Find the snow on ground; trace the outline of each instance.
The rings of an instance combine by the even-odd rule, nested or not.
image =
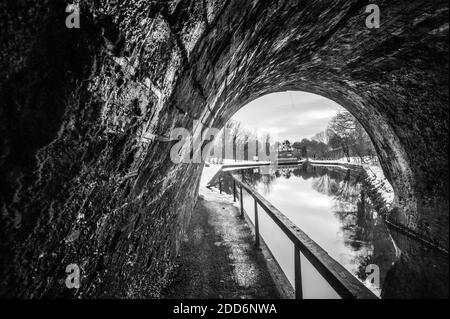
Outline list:
[[[222,167],[222,165],[220,164],[208,164],[204,166],[201,178],[200,185],[200,189],[206,188],[206,187],[209,182],[214,176]]]
[[[389,209],[394,200],[394,192],[393,188],[389,182],[384,175],[383,171],[381,167],[376,165],[362,165],[365,170],[371,183],[378,191],[388,206]]]
[[[361,165],[362,161],[361,162],[361,158],[357,157],[351,157],[348,159],[345,157],[343,157],[343,158],[327,160],[317,160],[312,158],[308,158],[309,161],[319,163],[335,163],[350,164]],[[368,159],[364,158],[363,160],[364,162],[368,162]]]
[[[214,163],[219,163],[222,165],[232,165],[253,164],[263,164],[270,163],[270,161],[259,161],[241,160],[237,160],[237,161],[230,159],[225,159],[218,161],[220,160],[215,159],[211,159],[209,162],[214,164],[211,165],[219,165]]]

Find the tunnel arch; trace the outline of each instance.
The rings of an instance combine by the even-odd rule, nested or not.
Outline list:
[[[52,0],[21,7],[9,2],[1,5],[8,14],[1,22],[8,44],[1,56],[0,105],[0,183],[1,233],[0,296],[66,296],[103,297],[155,296],[172,264],[196,200],[202,165],[196,163],[176,165],[170,161],[170,130],[178,127],[191,128],[195,120],[208,127],[221,127],[235,111],[250,101],[267,93],[291,90],[310,92],[329,98],[346,108],[362,123],[382,158],[382,165],[396,192],[398,205],[390,216],[393,222],[448,250],[448,1],[376,1],[381,11],[380,29],[368,29],[365,25],[367,0],[328,1],[196,0],[147,2],[143,1],[110,3],[82,1],[81,29],[75,30],[63,28],[66,15],[63,1]],[[60,283],[66,264],[75,260],[83,263],[86,280],[77,292],[66,290]]]
[[[227,11],[209,31],[195,46],[179,90],[175,89],[173,98],[182,110],[193,101],[204,108],[190,107],[206,126],[221,127],[235,111],[252,100],[269,93],[290,90],[304,91],[320,95],[333,100],[347,109],[359,120],[368,133],[380,157],[383,170],[395,189],[397,208],[392,211],[391,221],[427,237],[431,241],[447,248],[448,203],[444,198],[444,190],[448,190],[448,182],[442,179],[439,172],[446,172],[445,164],[435,162],[445,157],[439,147],[422,149],[421,144],[428,144],[432,136],[441,142],[449,140],[445,134],[427,136],[429,131],[422,131],[416,126],[412,131],[410,121],[416,121],[428,127],[437,123],[447,130],[447,125],[440,116],[448,113],[445,105],[448,100],[447,90],[437,91],[445,86],[444,71],[438,77],[444,81],[439,84],[430,75],[429,68],[435,69],[429,55],[432,51],[436,54],[434,46],[425,47],[419,43],[411,43],[406,47],[400,30],[395,34],[364,28],[364,2],[357,1],[349,3],[339,16],[331,18],[333,8],[342,7],[337,3],[316,5],[312,11],[324,12],[318,20],[301,20],[304,11],[293,17],[288,14],[286,7],[274,5],[276,13],[261,19],[266,8],[249,6],[231,19]],[[391,8],[387,2],[379,5],[384,8],[384,14],[395,21],[392,26],[398,27],[399,20],[410,25],[416,10],[406,6],[401,10]],[[322,32],[315,34],[307,31],[300,41],[297,37],[283,38],[292,28],[299,34],[304,34],[308,27],[313,29],[321,26]],[[412,50],[419,47],[423,56],[414,58],[410,55]],[[273,28],[277,21],[283,21],[280,28],[274,33]],[[217,37],[218,30],[226,24],[229,30],[221,30],[223,36]],[[426,119],[421,115],[424,106],[427,102],[426,112],[430,117]],[[428,152],[427,159],[423,157],[423,151]],[[189,101],[183,99],[182,95],[189,96]],[[236,12],[230,4],[229,11]],[[439,58],[446,60],[443,55],[438,54]]]
[[[404,212],[408,211],[413,214],[417,210],[413,187],[414,183],[412,176],[412,171],[409,165],[407,154],[398,138],[390,127],[383,120],[381,115],[372,115],[367,112],[362,112],[363,107],[350,104],[345,96],[338,98],[329,95],[325,92],[321,90],[310,91],[295,89],[293,86],[288,89],[282,89],[274,91],[269,90],[250,100],[229,108],[221,118],[213,120],[212,127],[222,127],[236,112],[250,103],[260,98],[273,93],[279,93],[289,91],[312,93],[330,99],[348,111],[360,122],[364,129],[368,134],[374,146],[385,174],[390,182],[394,183],[395,187],[394,191],[395,195],[395,206],[399,208]],[[387,136],[391,136],[391,141],[386,141]],[[395,151],[388,153],[387,147]],[[403,223],[407,219],[406,215],[403,215]],[[352,105],[350,107],[343,105]],[[379,120],[375,120],[378,116]]]
[[[292,86],[287,89],[279,90],[263,93],[249,101],[246,101],[230,108],[223,117],[217,120],[212,126],[216,124],[221,126],[234,116],[236,112],[245,107],[252,102],[263,97],[274,93],[293,92],[303,92],[312,94],[329,99],[348,111],[354,116],[363,127],[365,131],[369,136],[380,159],[381,164],[388,165],[382,161],[387,158],[396,162],[393,166],[384,168],[385,174],[392,180],[397,179],[398,183],[402,184],[402,198],[413,197],[413,181],[411,180],[412,172],[409,166],[407,155],[398,138],[390,127],[381,119],[377,121],[375,116],[369,113],[363,111],[364,107],[349,101],[345,96],[338,98],[328,95],[326,91],[322,90],[309,91],[296,89]],[[392,134],[393,136],[393,141],[388,141],[389,146],[396,150],[396,154],[386,154],[376,145],[374,141],[382,141]],[[415,210],[414,203],[410,203],[404,202],[400,203],[396,197],[397,205],[411,205],[408,209]],[[302,113],[301,108],[298,113]],[[391,172],[395,176],[389,175]],[[378,113],[376,116],[381,117]]]

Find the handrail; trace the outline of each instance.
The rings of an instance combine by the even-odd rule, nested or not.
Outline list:
[[[229,172],[223,172],[232,178],[234,199],[236,199],[236,182],[239,186],[240,190],[240,201],[241,215],[244,215],[242,192],[243,188],[255,199],[255,233],[257,246],[259,242],[259,236],[258,213],[257,204],[259,204],[290,240],[294,243],[295,249],[295,295],[297,299],[303,299],[303,294],[301,280],[301,274],[300,251],[304,255],[313,266],[330,285],[342,298],[351,299],[378,299],[378,297],[374,294],[363,284],[346,269],[336,261],[321,247],[292,222],[288,218],[250,186]]]

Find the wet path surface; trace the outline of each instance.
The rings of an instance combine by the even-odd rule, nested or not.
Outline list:
[[[191,222],[180,249],[180,255],[177,260],[179,266],[170,285],[166,290],[165,297],[172,298],[280,298],[279,294],[265,258],[262,252],[254,248],[254,241],[252,232],[245,220],[240,218],[238,210],[227,195],[219,195],[217,190],[210,190],[201,185],[200,198],[191,218]]]

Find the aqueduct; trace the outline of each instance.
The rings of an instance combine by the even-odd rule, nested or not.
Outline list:
[[[367,1],[278,0],[82,1],[80,29],[68,29],[65,25],[67,2],[49,1],[6,1],[0,5],[2,32],[0,114],[1,280],[0,295],[29,297],[74,296],[62,283],[67,265],[76,262],[83,268],[83,285],[77,292],[78,297],[128,297],[157,296],[173,261],[182,234],[196,201],[198,182],[203,166],[199,164],[173,164],[170,160],[170,149],[174,142],[167,139],[172,129],[179,127],[191,128],[195,120],[209,127],[221,127],[240,108],[250,101],[267,93],[288,90],[299,90],[318,94],[331,99],[348,109],[365,127],[377,150],[385,173],[395,188],[396,206],[388,218],[448,251],[448,1],[375,1],[381,11],[381,27],[369,30],[365,25]]]

